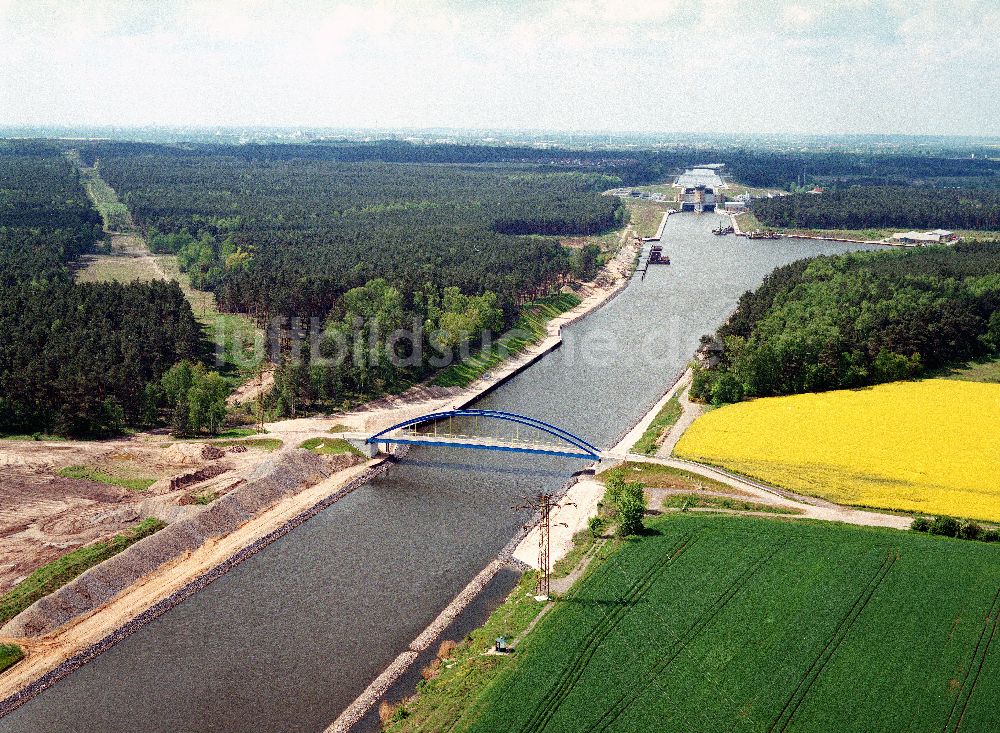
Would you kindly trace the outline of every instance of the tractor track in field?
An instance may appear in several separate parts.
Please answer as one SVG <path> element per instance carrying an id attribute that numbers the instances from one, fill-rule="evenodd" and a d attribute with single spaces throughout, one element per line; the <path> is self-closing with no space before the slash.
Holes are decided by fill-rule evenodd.
<path id="1" fill-rule="evenodd" d="M 875 575 L 870 579 L 849 609 L 836 625 L 832 635 L 801 678 L 780 712 L 768 729 L 769 733 L 783 733 L 787 729 L 816 682 L 863 611 L 889 574 L 899 557 L 898 552 L 888 554 Z"/>
<path id="2" fill-rule="evenodd" d="M 587 733 L 609 730 L 621 717 L 657 683 L 658 678 L 680 655 L 695 638 L 719 615 L 738 593 L 746 587 L 752 578 L 768 565 L 790 543 L 786 541 L 748 567 L 729 584 L 706 611 L 696 619 L 681 636 L 675 638 L 675 643 L 670 654 L 659 661 L 649 672 L 650 679 L 636 691 L 629 691 L 620 696 L 611 707 L 602 714 L 600 718 L 583 730 Z"/>
<path id="3" fill-rule="evenodd" d="M 540 731 L 544 729 L 580 678 L 599 647 L 626 614 L 631 606 L 645 595 L 659 577 L 663 573 L 684 553 L 697 541 L 689 533 L 681 537 L 670 549 L 665 560 L 652 566 L 630 585 L 623 596 L 618 600 L 616 608 L 596 625 L 585 637 L 583 648 L 576 656 L 572 664 L 561 673 L 554 687 L 550 689 L 535 712 L 520 729 L 522 733 Z"/>
<path id="4" fill-rule="evenodd" d="M 1000 613 L 1000 589 L 999 587 L 988 610 L 983 625 L 972 652 L 971 658 L 959 691 L 954 700 L 948 716 L 942 729 L 943 733 L 957 733 L 960 729 L 989 651 L 995 637 Z M 957 711 L 958 717 L 953 727 L 950 727 Z M 959 702 L 962 706 L 959 712 Z"/>

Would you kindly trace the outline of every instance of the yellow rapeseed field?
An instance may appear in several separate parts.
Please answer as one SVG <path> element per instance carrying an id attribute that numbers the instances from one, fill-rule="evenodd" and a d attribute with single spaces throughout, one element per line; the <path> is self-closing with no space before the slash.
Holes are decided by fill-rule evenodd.
<path id="1" fill-rule="evenodd" d="M 994 384 L 932 379 L 923 381 L 886 384 L 872 388 L 759 399 L 716 409 L 695 420 L 674 449 L 679 457 L 714 464 L 780 487 L 846 504 L 1000 521 L 1000 385 Z"/>

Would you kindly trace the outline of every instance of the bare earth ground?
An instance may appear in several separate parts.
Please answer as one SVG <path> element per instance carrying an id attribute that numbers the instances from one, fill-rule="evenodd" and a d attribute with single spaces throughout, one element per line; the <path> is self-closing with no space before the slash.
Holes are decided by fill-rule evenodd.
<path id="1" fill-rule="evenodd" d="M 221 496 L 245 478 L 268 454 L 253 449 L 240 453 L 229 452 L 217 458 L 202 457 L 203 444 L 127 439 L 105 442 L 64 442 L 0 441 L 0 593 L 4 593 L 37 568 L 78 547 L 110 536 L 151 515 L 169 521 L 183 516 L 193 494 L 211 491 Z M 123 478 L 158 479 L 149 489 L 141 491 L 80 479 L 59 477 L 58 470 L 70 466 L 86 466 Z M 169 479 L 211 466 L 217 466 L 218 475 L 171 491 Z"/>
<path id="2" fill-rule="evenodd" d="M 62 626 L 54 632 L 35 637 L 8 640 L 21 645 L 27 655 L 25 659 L 0 676 L 0 699 L 6 698 L 114 630 L 118 629 L 162 599 L 181 589 L 208 570 L 227 560 L 242 549 L 286 523 L 339 489 L 378 461 L 368 461 L 345 470 L 274 505 L 234 532 L 217 540 L 208 542 L 186 556 L 162 566 L 96 610 Z"/>

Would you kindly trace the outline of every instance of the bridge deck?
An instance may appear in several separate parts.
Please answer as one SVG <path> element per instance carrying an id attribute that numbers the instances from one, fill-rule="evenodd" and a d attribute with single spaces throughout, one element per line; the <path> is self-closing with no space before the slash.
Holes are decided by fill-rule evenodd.
<path id="1" fill-rule="evenodd" d="M 563 443 L 552 443 L 500 438 L 480 435 L 417 433 L 406 431 L 395 431 L 375 438 L 372 442 L 376 444 L 392 444 L 433 446 L 474 449 L 507 452 L 598 460 L 600 457 Z M 359 433 L 342 433 L 337 436 L 350 441 L 367 441 L 370 436 Z"/>

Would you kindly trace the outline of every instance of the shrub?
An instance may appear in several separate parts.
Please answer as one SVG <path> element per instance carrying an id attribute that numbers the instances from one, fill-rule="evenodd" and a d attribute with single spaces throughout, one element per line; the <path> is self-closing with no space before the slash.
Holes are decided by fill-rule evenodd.
<path id="1" fill-rule="evenodd" d="M 920 516 L 913 519 L 910 529 L 914 531 L 923 532 L 929 532 L 931 526 L 931 522 L 929 518 Z"/>
<path id="2" fill-rule="evenodd" d="M 729 372 L 723 372 L 715 382 L 711 389 L 711 399 L 712 403 L 718 405 L 738 402 L 742 400 L 744 396 L 744 391 L 742 386 L 738 380 Z"/>
<path id="3" fill-rule="evenodd" d="M 640 533 L 643 527 L 643 517 L 646 509 L 644 501 L 637 500 L 633 495 L 627 495 L 622 498 L 618 506 L 619 524 L 617 532 L 619 536 L 623 537 Z"/>
<path id="4" fill-rule="evenodd" d="M 620 522 L 616 533 L 621 536 L 636 534 L 642 529 L 642 518 L 646 509 L 644 486 L 641 482 L 626 482 L 621 474 L 611 474 L 607 480 L 605 486 L 604 502 L 612 511 L 612 515 Z"/>
<path id="5" fill-rule="evenodd" d="M 968 521 L 960 526 L 957 536 L 963 539 L 974 540 L 979 540 L 983 533 L 983 528 L 977 523 L 973 521 Z"/>
<path id="6" fill-rule="evenodd" d="M 700 365 L 694 365 L 692 369 L 693 373 L 691 386 L 689 390 L 690 397 L 697 400 L 705 402 L 709 402 L 712 397 L 715 380 L 715 374 Z"/>
<path id="7" fill-rule="evenodd" d="M 613 515 L 617 512 L 618 504 L 626 483 L 623 477 L 619 474 L 611 474 L 605 482 L 605 493 L 602 502 L 609 510 Z"/>
<path id="8" fill-rule="evenodd" d="M 960 528 L 959 522 L 954 518 L 946 516 L 940 516 L 935 518 L 931 524 L 929 532 L 932 534 L 950 537 L 956 537 Z"/>

